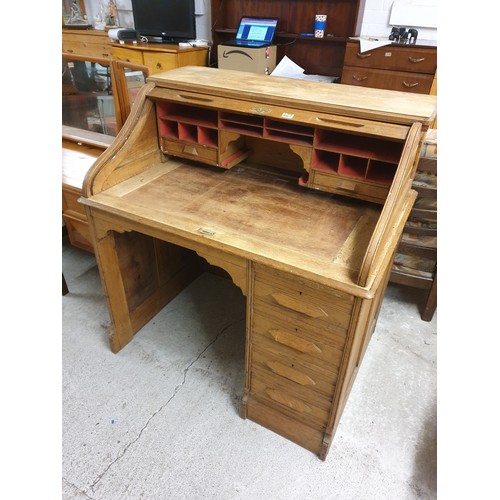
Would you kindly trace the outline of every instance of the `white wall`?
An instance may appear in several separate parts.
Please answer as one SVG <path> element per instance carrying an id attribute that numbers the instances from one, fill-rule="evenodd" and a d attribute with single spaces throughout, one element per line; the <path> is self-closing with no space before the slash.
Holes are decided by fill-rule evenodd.
<path id="1" fill-rule="evenodd" d="M 389 23 L 390 15 L 394 0 L 366 0 L 365 8 L 360 36 L 383 37 L 388 37 L 392 27 Z M 406 28 L 413 27 L 418 30 L 418 39 L 431 40 L 437 40 L 437 29 L 431 28 L 424 28 L 417 25 L 413 26 L 408 23 L 404 25 Z M 424 5 L 436 5 L 438 0 L 406 0 L 407 2 L 420 3 Z"/>

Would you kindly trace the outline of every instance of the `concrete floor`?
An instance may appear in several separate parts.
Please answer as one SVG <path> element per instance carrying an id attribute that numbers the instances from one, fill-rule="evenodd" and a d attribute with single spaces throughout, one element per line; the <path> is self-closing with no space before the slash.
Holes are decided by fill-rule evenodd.
<path id="1" fill-rule="evenodd" d="M 418 310 L 424 292 L 390 284 L 385 297 L 375 333 L 368 348 L 326 461 L 251 421 L 239 418 L 238 411 L 243 383 L 245 318 L 244 297 L 231 282 L 211 274 L 203 274 L 148 323 L 118 355 L 110 351 L 107 338 L 110 322 L 94 256 L 63 242 L 63 270 L 71 293 L 62 298 L 63 324 L 63 378 L 62 500 L 191 499 L 244 500 L 395 500 L 436 498 L 436 315 L 431 323 L 421 321 Z"/>

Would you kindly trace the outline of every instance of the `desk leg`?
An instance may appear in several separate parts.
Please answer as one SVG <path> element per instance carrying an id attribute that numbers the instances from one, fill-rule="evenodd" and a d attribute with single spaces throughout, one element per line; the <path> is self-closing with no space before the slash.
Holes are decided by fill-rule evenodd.
<path id="1" fill-rule="evenodd" d="M 125 289 L 116 249 L 114 233 L 109 232 L 104 238 L 94 240 L 94 248 L 104 290 L 108 303 L 108 307 L 111 318 L 112 326 L 112 331 L 110 334 L 110 346 L 112 351 L 116 353 L 132 340 L 134 333 L 131 322 Z"/>

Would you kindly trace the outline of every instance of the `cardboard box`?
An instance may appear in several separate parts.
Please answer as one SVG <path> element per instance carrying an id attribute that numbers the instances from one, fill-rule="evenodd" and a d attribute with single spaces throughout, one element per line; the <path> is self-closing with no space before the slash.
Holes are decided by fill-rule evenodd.
<path id="1" fill-rule="evenodd" d="M 270 74 L 276 66 L 276 45 L 266 47 L 256 48 L 249 48 L 219 45 L 218 48 L 218 67 L 222 69 L 229 69 L 233 70 L 264 74 Z"/>

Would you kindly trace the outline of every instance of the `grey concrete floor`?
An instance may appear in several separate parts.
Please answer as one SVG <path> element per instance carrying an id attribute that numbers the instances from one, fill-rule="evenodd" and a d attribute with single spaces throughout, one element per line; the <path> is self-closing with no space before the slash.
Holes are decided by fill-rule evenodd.
<path id="1" fill-rule="evenodd" d="M 94 256 L 69 245 L 63 241 L 63 270 L 71 293 L 62 298 L 63 323 L 62 424 L 62 500 L 196 499 L 301 500 L 395 500 L 436 498 L 436 314 L 432 322 L 421 321 L 417 305 L 424 299 L 421 291 L 389 284 L 377 325 L 326 461 L 249 420 L 240 419 L 238 412 L 243 383 L 245 319 L 244 297 L 231 282 L 207 272 L 191 284 L 138 333 L 132 342 L 116 355 L 111 352 L 108 343 L 109 318 Z"/>

